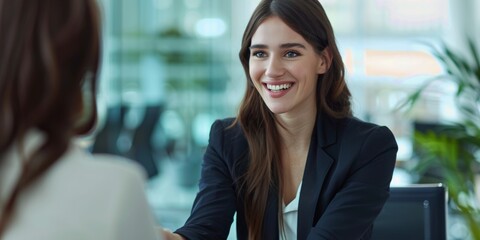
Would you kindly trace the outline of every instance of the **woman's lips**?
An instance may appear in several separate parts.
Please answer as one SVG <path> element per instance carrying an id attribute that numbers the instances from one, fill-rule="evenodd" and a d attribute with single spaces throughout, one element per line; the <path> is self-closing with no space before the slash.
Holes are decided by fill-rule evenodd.
<path id="1" fill-rule="evenodd" d="M 280 83 L 274 84 L 268 83 L 264 83 L 263 85 L 270 97 L 274 98 L 278 98 L 282 97 L 287 94 L 294 84 L 292 83 L 284 83 L 278 84 Z"/>

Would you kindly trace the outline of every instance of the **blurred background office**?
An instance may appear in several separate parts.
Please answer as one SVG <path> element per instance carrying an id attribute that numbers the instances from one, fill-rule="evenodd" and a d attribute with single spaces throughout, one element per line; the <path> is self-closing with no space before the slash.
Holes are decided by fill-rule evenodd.
<path id="1" fill-rule="evenodd" d="M 174 229 L 182 225 L 189 213 L 196 191 L 203 151 L 207 144 L 210 125 L 215 119 L 234 116 L 244 91 L 245 79 L 238 55 L 242 33 L 251 13 L 259 0 L 100 0 L 104 17 L 104 50 L 99 95 L 99 126 L 91 145 L 92 152 L 107 152 L 125 156 L 139 162 L 147 171 L 149 178 L 147 191 L 150 202 L 162 225 Z M 413 161 L 414 145 L 411 134 L 420 123 L 435 124 L 460 118 L 454 101 L 455 87 L 441 82 L 429 85 L 424 95 L 411 112 L 395 110 L 399 103 L 428 79 L 444 71 L 425 43 L 437 43 L 443 40 L 464 51 L 467 33 L 479 43 L 480 16 L 475 11 L 480 8 L 480 0 L 321 0 L 332 22 L 347 69 L 348 83 L 352 91 L 354 112 L 357 117 L 390 127 L 399 142 L 398 165 L 391 185 L 415 183 L 416 177 L 408 170 L 409 162 Z M 462 221 L 451 219 L 449 223 L 449 239 L 467 239 L 468 234 Z"/>

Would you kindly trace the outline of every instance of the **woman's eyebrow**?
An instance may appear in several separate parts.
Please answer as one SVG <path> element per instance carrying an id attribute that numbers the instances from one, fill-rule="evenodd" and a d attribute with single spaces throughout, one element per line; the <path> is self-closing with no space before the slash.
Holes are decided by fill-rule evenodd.
<path id="1" fill-rule="evenodd" d="M 305 45 L 304 45 L 300 43 L 285 43 L 280 45 L 280 48 L 294 48 L 296 47 L 306 49 Z M 268 48 L 268 46 L 264 44 L 255 44 L 248 47 L 251 49 L 263 49 Z"/>
<path id="2" fill-rule="evenodd" d="M 306 49 L 306 48 L 303 44 L 299 43 L 284 43 L 286 44 L 281 44 L 280 47 L 283 48 L 294 48 L 296 47 Z"/>
<path id="3" fill-rule="evenodd" d="M 263 49 L 268 48 L 268 46 L 264 44 L 256 44 L 252 45 L 248 48 L 251 49 Z"/>

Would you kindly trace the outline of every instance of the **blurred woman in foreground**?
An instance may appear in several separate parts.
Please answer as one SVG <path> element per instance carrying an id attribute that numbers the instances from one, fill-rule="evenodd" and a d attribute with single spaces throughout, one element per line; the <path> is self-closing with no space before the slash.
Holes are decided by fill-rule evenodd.
<path id="1" fill-rule="evenodd" d="M 100 24 L 98 7 L 95 0 L 0 0 L 0 197 L 0 238 L 4 240 L 35 239 L 63 240 L 68 239 L 97 239 L 108 240 L 157 239 L 153 219 L 143 191 L 144 175 L 138 166 L 113 156 L 93 156 L 85 152 L 72 141 L 75 136 L 88 133 L 94 128 L 96 120 L 95 96 L 100 47 Z"/>

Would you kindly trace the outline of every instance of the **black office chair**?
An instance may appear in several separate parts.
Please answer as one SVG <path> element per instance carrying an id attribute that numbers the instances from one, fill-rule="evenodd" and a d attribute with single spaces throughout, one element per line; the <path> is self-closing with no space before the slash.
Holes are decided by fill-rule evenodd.
<path id="1" fill-rule="evenodd" d="M 391 187 L 390 192 L 390 196 L 380 214 L 375 221 L 371 240 L 446 240 L 447 196 L 446 188 L 441 184 L 418 184 L 402 187 Z"/>

